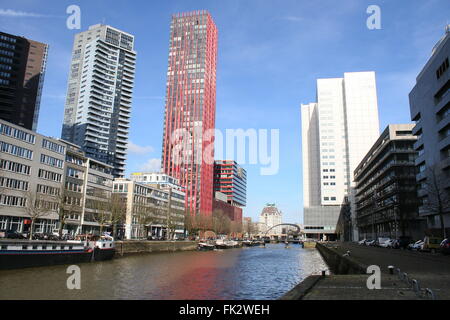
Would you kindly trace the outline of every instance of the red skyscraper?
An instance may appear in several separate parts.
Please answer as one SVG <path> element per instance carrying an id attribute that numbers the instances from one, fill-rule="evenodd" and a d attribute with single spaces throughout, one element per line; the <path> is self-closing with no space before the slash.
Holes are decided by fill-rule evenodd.
<path id="1" fill-rule="evenodd" d="M 213 161 L 206 161 L 202 154 L 209 148 L 208 154 L 213 155 L 213 144 L 214 138 L 203 139 L 204 133 L 215 129 L 217 40 L 218 38 L 217 29 L 211 16 L 206 10 L 174 15 L 171 22 L 169 59 L 167 77 L 165 120 L 163 141 L 162 168 L 165 173 L 178 179 L 186 192 L 186 208 L 192 213 L 211 214 L 213 197 L 213 175 L 214 165 Z M 181 158 L 176 158 L 180 153 L 180 145 L 182 149 Z"/>

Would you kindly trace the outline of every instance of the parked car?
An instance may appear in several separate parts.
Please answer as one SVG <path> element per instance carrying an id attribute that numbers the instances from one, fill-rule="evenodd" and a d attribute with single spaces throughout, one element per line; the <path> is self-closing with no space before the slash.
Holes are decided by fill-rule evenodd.
<path id="1" fill-rule="evenodd" d="M 440 250 L 440 245 L 443 240 L 442 238 L 436 237 L 426 236 L 420 249 L 420 250 L 425 251 L 430 251 L 433 253 Z"/>
<path id="2" fill-rule="evenodd" d="M 379 237 L 376 242 L 376 245 L 382 247 L 386 247 L 388 241 L 392 240 L 391 239 L 386 237 Z"/>
<path id="3" fill-rule="evenodd" d="M 398 240 L 394 239 L 390 239 L 389 241 L 385 242 L 385 246 L 386 248 L 397 249 L 400 247 L 399 242 Z"/>
<path id="4" fill-rule="evenodd" d="M 20 233 L 16 231 L 11 230 L 7 230 L 5 233 L 5 238 L 12 239 L 25 239 L 25 237 Z"/>
<path id="5" fill-rule="evenodd" d="M 442 241 L 440 245 L 440 249 L 441 253 L 446 254 L 450 254 L 450 240 L 447 238 Z"/>
<path id="6" fill-rule="evenodd" d="M 377 242 L 379 243 L 378 246 L 386 248 L 392 248 L 394 246 L 395 240 L 393 239 L 386 239 L 388 240 L 384 240 Z"/>
<path id="7" fill-rule="evenodd" d="M 411 250 L 420 250 L 422 246 L 423 242 L 423 240 L 419 240 L 415 242 L 409 245 L 408 244 L 408 249 Z"/>
<path id="8" fill-rule="evenodd" d="M 364 243 L 368 246 L 375 246 L 376 244 L 376 240 L 369 240 Z"/>
<path id="9" fill-rule="evenodd" d="M 365 239 L 363 239 L 359 241 L 358 242 L 359 245 L 365 245 L 365 244 L 367 240 L 368 239 L 363 238 Z"/>

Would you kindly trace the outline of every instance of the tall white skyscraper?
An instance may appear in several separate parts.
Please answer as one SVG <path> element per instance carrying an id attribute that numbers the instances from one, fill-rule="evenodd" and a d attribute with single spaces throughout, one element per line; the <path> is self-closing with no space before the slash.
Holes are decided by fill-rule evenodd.
<path id="1" fill-rule="evenodd" d="M 347 202 L 352 203 L 353 171 L 379 136 L 379 123 L 375 76 L 375 72 L 344 73 L 344 78 L 317 79 L 317 103 L 301 104 L 303 180 L 304 222 L 305 233 L 311 236 L 327 235 L 329 239 L 334 237 L 338 220 L 342 205 Z"/>
<path id="2" fill-rule="evenodd" d="M 123 177 L 124 173 L 127 148 L 136 57 L 134 49 L 134 36 L 107 25 L 98 24 L 91 26 L 88 30 L 75 35 L 65 108 L 62 138 L 81 146 L 87 156 L 114 166 L 114 177 Z"/>

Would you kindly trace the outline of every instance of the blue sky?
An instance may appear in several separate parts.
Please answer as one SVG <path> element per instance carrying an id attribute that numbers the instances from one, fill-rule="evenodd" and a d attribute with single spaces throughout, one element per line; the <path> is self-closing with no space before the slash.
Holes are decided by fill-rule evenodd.
<path id="1" fill-rule="evenodd" d="M 342 77 L 344 72 L 372 70 L 376 72 L 380 122 L 382 130 L 389 123 L 410 123 L 408 94 L 415 82 L 415 78 L 429 57 L 433 46 L 443 34 L 445 24 L 450 22 L 450 0 L 427 0 L 366 1 L 360 0 L 324 1 L 280 0 L 134 1 L 0 1 L 0 30 L 46 43 L 50 46 L 39 121 L 38 132 L 49 136 L 60 137 L 61 127 L 73 37 L 79 31 L 66 29 L 66 8 L 73 3 L 81 7 L 81 32 L 94 24 L 103 22 L 135 35 L 135 49 L 138 53 L 130 135 L 132 147 L 128 156 L 127 173 L 154 168 L 159 162 L 161 149 L 170 19 L 172 13 L 204 9 L 211 13 L 219 30 L 216 127 L 220 129 L 232 128 L 280 129 L 280 169 L 278 174 L 271 176 L 261 176 L 257 165 L 246 165 L 248 180 L 247 193 L 248 205 L 243 214 L 256 218 L 266 202 L 274 202 L 284 213 L 284 220 L 288 222 L 302 222 L 302 194 L 300 104 L 315 101 L 316 78 Z M 381 30 L 370 30 L 366 27 L 367 7 L 374 4 L 381 8 Z"/>

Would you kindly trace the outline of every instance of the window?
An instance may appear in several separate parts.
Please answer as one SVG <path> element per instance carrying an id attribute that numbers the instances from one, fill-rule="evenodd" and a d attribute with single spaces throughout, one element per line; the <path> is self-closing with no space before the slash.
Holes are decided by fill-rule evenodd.
<path id="1" fill-rule="evenodd" d="M 60 182 L 62 181 L 62 174 L 55 173 L 53 172 L 41 169 L 39 169 L 38 176 L 40 178 L 53 181 Z"/>
<path id="2" fill-rule="evenodd" d="M 59 168 L 62 168 L 63 166 L 63 160 L 59 159 L 50 156 L 44 155 L 46 154 L 41 154 L 41 163 L 51 166 Z"/>
<path id="3" fill-rule="evenodd" d="M 26 191 L 28 191 L 29 183 L 26 181 L 9 178 L 4 177 L 0 177 L 0 186 L 3 187 L 11 189 Z"/>
<path id="4" fill-rule="evenodd" d="M 8 136 L 30 143 L 34 144 L 34 142 L 36 138 L 33 134 L 28 133 L 22 130 L 14 128 L 3 123 L 0 123 L 0 134 L 2 134 L 6 136 Z"/>
<path id="5" fill-rule="evenodd" d="M 83 179 L 83 171 L 82 171 L 72 168 L 68 167 L 70 168 L 67 168 L 67 176 L 79 179 Z"/>
<path id="6" fill-rule="evenodd" d="M 444 61 L 436 71 L 437 80 L 438 79 L 445 73 L 445 72 L 449 67 L 449 61 L 447 57 Z"/>
<path id="7" fill-rule="evenodd" d="M 15 156 L 31 160 L 33 155 L 33 153 L 31 150 L 14 145 L 6 143 L 2 141 L 0 141 L 0 151 L 11 154 Z"/>
<path id="8" fill-rule="evenodd" d="M 42 143 L 42 147 L 49 150 L 53 151 L 57 153 L 64 154 L 65 152 L 65 147 L 56 143 L 50 141 L 45 139 L 43 139 Z"/>
<path id="9" fill-rule="evenodd" d="M 2 159 L 0 159 L 0 169 L 3 170 L 17 173 L 26 175 L 30 175 L 31 171 L 31 167 L 26 165 L 11 161 Z"/>
<path id="10" fill-rule="evenodd" d="M 47 194 L 55 196 L 60 194 L 60 189 L 55 187 L 50 187 L 52 186 L 38 184 L 37 187 L 37 192 L 40 193 Z"/>
<path id="11" fill-rule="evenodd" d="M 1 196 L 0 194 L 0 205 L 13 206 L 21 207 L 25 207 L 26 203 L 26 198 L 17 196 L 6 195 L 2 194 Z"/>

